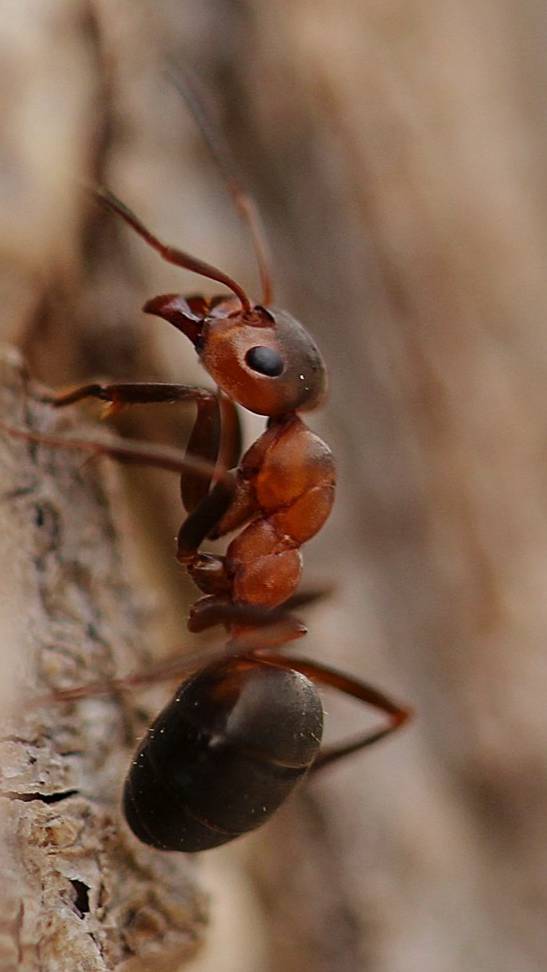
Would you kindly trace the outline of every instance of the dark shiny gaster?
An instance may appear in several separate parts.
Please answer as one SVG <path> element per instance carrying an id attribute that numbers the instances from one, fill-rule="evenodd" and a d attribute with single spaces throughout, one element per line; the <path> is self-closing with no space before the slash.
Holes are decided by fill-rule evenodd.
<path id="1" fill-rule="evenodd" d="M 131 828 L 141 840 L 163 850 L 198 851 L 215 847 L 261 825 L 271 816 L 310 767 L 320 747 L 323 719 L 321 702 L 314 684 L 301 673 L 261 664 L 251 658 L 231 658 L 211 666 L 184 683 L 154 723 L 136 755 L 125 783 L 124 810 Z"/>

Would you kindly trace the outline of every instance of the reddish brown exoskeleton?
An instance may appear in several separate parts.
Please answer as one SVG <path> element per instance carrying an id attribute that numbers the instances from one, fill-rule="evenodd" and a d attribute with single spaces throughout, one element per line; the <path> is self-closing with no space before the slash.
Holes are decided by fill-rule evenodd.
<path id="1" fill-rule="evenodd" d="M 231 174 L 228 185 L 251 232 L 262 281 L 262 304 L 252 301 L 242 286 L 222 271 L 158 240 L 112 193 L 100 191 L 99 201 L 129 225 L 166 260 L 223 284 L 233 293 L 209 299 L 168 294 L 148 300 L 143 310 L 167 320 L 191 341 L 201 362 L 217 386 L 217 391 L 177 384 L 135 383 L 93 384 L 43 397 L 57 408 L 91 397 L 107 403 L 114 410 L 133 404 L 190 401 L 196 404 L 196 418 L 184 458 L 149 447 L 135 448 L 123 443 L 109 445 L 36 437 L 52 444 L 94 450 L 123 462 L 141 462 L 181 472 L 181 497 L 187 513 L 178 535 L 176 555 L 202 593 L 190 613 L 189 627 L 192 632 L 223 624 L 230 635 L 223 655 L 184 682 L 150 729 L 133 762 L 125 786 L 124 807 L 127 820 L 138 837 L 157 848 L 192 851 L 214 847 L 265 822 L 303 775 L 382 738 L 406 721 L 409 712 L 369 686 L 311 660 L 280 654 L 282 644 L 301 636 L 307 630 L 291 612 L 302 569 L 301 546 L 321 529 L 332 509 L 335 487 L 335 465 L 329 448 L 307 426 L 300 415 L 322 403 L 327 385 L 325 364 L 311 336 L 289 313 L 272 305 L 271 277 L 254 206 Z M 383 711 L 389 719 L 386 726 L 320 752 L 323 712 L 314 682 L 334 687 Z M 265 431 L 239 460 L 235 434 L 235 404 L 268 418 Z M 235 532 L 224 557 L 203 552 L 202 543 Z M 216 142 L 212 152 L 227 166 Z"/>

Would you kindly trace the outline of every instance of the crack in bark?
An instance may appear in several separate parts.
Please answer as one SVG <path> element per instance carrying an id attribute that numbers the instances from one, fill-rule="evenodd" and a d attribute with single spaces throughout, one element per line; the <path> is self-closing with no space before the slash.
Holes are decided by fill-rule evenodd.
<path id="1" fill-rule="evenodd" d="M 29 802 L 40 801 L 47 804 L 52 804 L 64 801 L 74 795 L 78 795 L 80 791 L 74 788 L 69 790 L 47 793 L 41 793 L 38 791 L 28 793 L 13 791 L 6 791 L 0 794 L 0 798 L 11 800 L 18 800 L 24 802 Z"/>

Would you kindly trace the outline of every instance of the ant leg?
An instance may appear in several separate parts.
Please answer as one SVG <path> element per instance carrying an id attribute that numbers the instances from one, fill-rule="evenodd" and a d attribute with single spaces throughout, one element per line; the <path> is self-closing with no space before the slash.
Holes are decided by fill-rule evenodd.
<path id="1" fill-rule="evenodd" d="M 218 389 L 218 394 L 209 396 L 208 400 L 196 400 L 197 408 L 197 416 L 186 449 L 186 456 L 195 456 L 216 464 L 219 470 L 225 472 L 238 465 L 241 450 L 242 436 L 238 410 L 231 400 Z M 187 475 L 181 479 L 181 497 L 184 507 L 188 513 L 192 513 L 207 496 L 211 485 L 219 478 L 215 474 L 205 477 L 196 473 Z"/>
<path id="2" fill-rule="evenodd" d="M 211 463 L 213 469 L 218 463 L 221 438 L 221 415 L 218 397 L 210 395 L 208 399 L 196 399 L 197 413 L 193 428 L 187 444 L 185 456 L 190 457 L 198 457 Z M 186 474 L 181 480 L 180 489 L 183 506 L 188 513 L 194 510 L 208 493 L 214 477 L 214 472 L 205 476 L 196 472 Z"/>
<path id="3" fill-rule="evenodd" d="M 197 603 L 216 601 L 219 596 L 222 601 L 230 599 L 232 582 L 227 572 L 225 558 L 201 552 L 199 548 L 208 535 L 222 518 L 232 503 L 237 490 L 237 479 L 233 473 L 225 472 L 212 489 L 199 503 L 182 524 L 177 537 L 176 559 L 185 568 L 196 584 L 208 597 L 202 599 Z M 200 631 L 219 622 L 215 620 L 204 624 L 197 623 L 197 628 L 192 625 L 193 614 L 200 614 L 192 609 L 188 626 L 190 631 Z"/>
<path id="4" fill-rule="evenodd" d="M 215 645 L 184 653 L 178 652 L 141 671 L 132 672 L 120 677 L 93 681 L 66 689 L 55 689 L 41 695 L 36 695 L 29 700 L 28 705 L 33 708 L 52 703 L 73 702 L 86 698 L 104 695 L 112 695 L 122 691 L 137 689 L 164 681 L 188 677 L 195 671 L 225 656 L 225 646 Z"/>
<path id="5" fill-rule="evenodd" d="M 84 452 L 97 457 L 104 456 L 124 464 L 149 466 L 177 473 L 181 476 L 189 472 L 209 476 L 216 475 L 219 481 L 217 485 L 230 480 L 230 474 L 218 469 L 209 462 L 198 457 L 187 456 L 179 450 L 165 446 L 161 446 L 136 440 L 113 437 L 104 440 L 72 438 L 46 433 L 42 433 L 16 427 L 0 420 L 0 429 L 12 437 L 56 448 Z"/>
<path id="6" fill-rule="evenodd" d="M 241 626 L 241 631 L 237 635 L 237 649 L 248 651 L 272 647 L 302 636 L 307 633 L 307 628 L 300 619 L 294 616 L 293 610 L 316 602 L 329 594 L 329 590 L 319 588 L 298 592 L 282 605 L 277 608 L 267 608 L 257 605 L 236 603 L 222 596 L 201 597 L 193 606 L 190 613 L 189 628 L 193 632 L 200 632 L 218 624 L 237 625 Z M 272 628 L 266 645 L 262 643 L 263 633 Z M 256 646 L 256 628 L 260 630 L 261 647 Z"/>
<path id="7" fill-rule="evenodd" d="M 248 481 L 236 471 L 224 472 L 213 488 L 192 511 L 180 528 L 177 540 L 177 559 L 188 571 L 197 585 L 204 593 L 213 595 L 230 593 L 232 586 L 232 578 L 227 575 L 225 567 L 225 558 L 201 553 L 199 549 L 207 537 L 216 539 L 221 533 L 218 526 L 222 525 L 222 535 L 226 530 L 226 524 L 229 520 L 228 530 L 233 530 L 246 521 L 254 514 L 257 508 L 256 499 Z"/>
<path id="8" fill-rule="evenodd" d="M 73 404 L 87 398 L 95 398 L 110 404 L 109 412 L 115 412 L 127 405 L 185 401 L 208 401 L 215 397 L 212 392 L 200 387 L 166 383 L 141 382 L 131 383 L 91 383 L 61 392 L 47 391 L 39 394 L 39 400 L 58 408 Z"/>
<path id="9" fill-rule="evenodd" d="M 231 638 L 228 644 L 231 651 L 238 652 L 262 651 L 270 649 L 301 637 L 307 633 L 307 627 L 296 617 L 283 608 L 266 609 L 260 606 L 232 602 L 229 597 L 213 595 L 199 599 L 191 610 L 188 625 L 190 631 L 197 633 L 219 624 L 225 625 L 231 629 Z"/>
<path id="10" fill-rule="evenodd" d="M 224 472 L 212 490 L 187 517 L 179 531 L 177 542 L 177 560 L 191 571 L 197 564 L 199 557 L 205 556 L 198 552 L 200 546 L 215 526 L 222 518 L 233 501 L 237 488 L 237 483 L 235 475 L 229 472 Z"/>
<path id="11" fill-rule="evenodd" d="M 128 405 L 140 405 L 157 403 L 195 402 L 197 409 L 197 416 L 186 449 L 186 459 L 195 457 L 211 464 L 211 470 L 206 473 L 188 470 L 181 482 L 181 496 L 185 510 L 193 510 L 209 490 L 220 447 L 221 437 L 221 412 L 218 397 L 204 388 L 179 384 L 140 382 L 136 383 L 92 383 L 62 392 L 46 392 L 41 394 L 40 400 L 58 409 L 89 398 L 94 398 L 107 403 L 105 415 L 116 414 Z"/>
<path id="12" fill-rule="evenodd" d="M 339 690 L 385 713 L 389 721 L 387 726 L 358 735 L 349 740 L 325 749 L 320 753 L 312 767 L 310 772 L 315 772 L 343 757 L 378 742 L 405 724 L 411 717 L 413 711 L 398 704 L 378 690 L 364 682 L 352 678 L 332 668 L 320 664 L 314 661 L 293 656 L 265 655 L 261 653 L 256 655 L 259 662 L 274 665 L 278 667 L 289 667 L 302 673 L 313 681 Z"/>

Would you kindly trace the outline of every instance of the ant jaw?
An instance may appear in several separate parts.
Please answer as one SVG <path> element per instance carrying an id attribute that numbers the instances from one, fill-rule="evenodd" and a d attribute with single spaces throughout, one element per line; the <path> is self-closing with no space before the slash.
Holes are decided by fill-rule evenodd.
<path id="1" fill-rule="evenodd" d="M 146 313 L 161 317 L 185 334 L 195 346 L 200 339 L 203 322 L 208 310 L 208 302 L 202 297 L 191 297 L 186 299 L 176 294 L 168 294 L 156 297 L 146 302 L 142 309 Z"/>
<path id="2" fill-rule="evenodd" d="M 216 296 L 209 299 L 202 296 L 193 296 L 185 298 L 177 294 L 164 294 L 156 297 L 146 302 L 142 309 L 146 313 L 161 317 L 166 320 L 186 335 L 198 350 L 201 342 L 203 326 L 207 318 L 224 318 L 242 315 L 241 301 L 235 296 Z M 254 310 L 263 311 L 262 307 Z M 251 313 L 256 317 L 256 312 Z"/>

